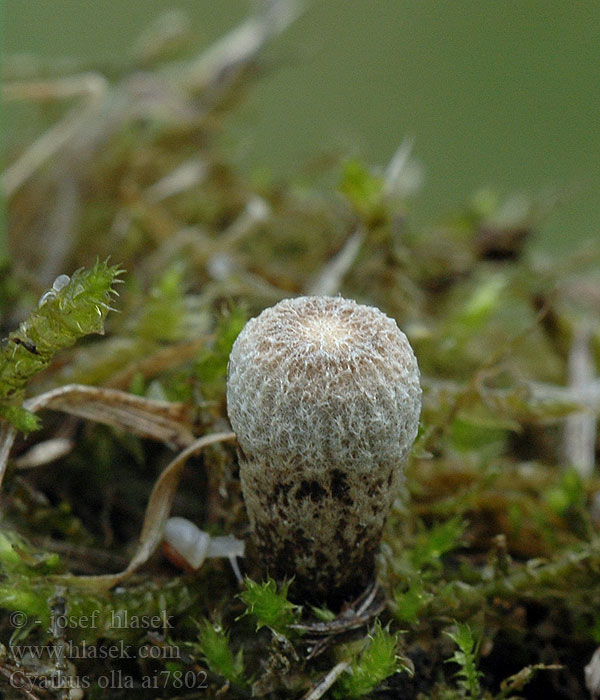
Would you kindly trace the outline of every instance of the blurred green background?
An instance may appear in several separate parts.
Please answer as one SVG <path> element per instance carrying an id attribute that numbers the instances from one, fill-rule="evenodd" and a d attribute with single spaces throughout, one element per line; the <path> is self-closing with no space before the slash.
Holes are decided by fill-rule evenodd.
<path id="1" fill-rule="evenodd" d="M 513 0 L 442 2 L 435 0 L 322 0 L 309 3 L 307 11 L 268 51 L 273 66 L 251 92 L 228 132 L 227 145 L 246 168 L 269 169 L 277 174 L 296 174 L 309 159 L 335 149 L 365 158 L 368 163 L 385 165 L 405 136 L 414 138 L 414 154 L 424 166 L 425 182 L 414 207 L 418 221 L 441 220 L 459 209 L 478 189 L 489 186 L 503 194 L 558 191 L 563 203 L 544 224 L 537 245 L 551 251 L 574 247 L 580 240 L 600 238 L 600 2 L 596 0 Z M 55 57 L 70 56 L 109 66 L 119 62 L 149 23 L 164 11 L 178 8 L 187 12 L 198 49 L 220 36 L 257 6 L 249 1 L 167 0 L 94 0 L 4 0 L 4 51 Z M 10 107 L 7 111 L 7 137 L 12 143 L 23 131 L 23 122 L 17 125 Z"/>

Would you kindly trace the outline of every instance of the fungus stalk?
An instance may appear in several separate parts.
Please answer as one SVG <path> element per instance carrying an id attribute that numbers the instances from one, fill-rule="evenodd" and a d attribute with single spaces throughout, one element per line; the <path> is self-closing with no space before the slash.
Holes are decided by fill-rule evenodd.
<path id="1" fill-rule="evenodd" d="M 246 507 L 264 569 L 277 578 L 294 577 L 293 589 L 298 597 L 337 606 L 361 593 L 374 577 L 374 560 L 382 530 L 403 474 L 403 466 L 417 432 L 421 401 L 418 365 L 408 341 L 394 321 L 379 310 L 338 297 L 315 296 L 284 300 L 248 322 L 234 344 L 229 360 L 227 394 L 228 414 L 239 443 L 240 475 Z"/>

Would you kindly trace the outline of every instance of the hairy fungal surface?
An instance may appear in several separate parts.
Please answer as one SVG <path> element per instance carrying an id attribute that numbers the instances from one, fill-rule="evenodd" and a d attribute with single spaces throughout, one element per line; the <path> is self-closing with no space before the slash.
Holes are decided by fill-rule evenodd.
<path id="1" fill-rule="evenodd" d="M 276 577 L 295 576 L 295 591 L 311 599 L 337 603 L 361 591 L 373 576 L 374 558 L 384 523 L 402 475 L 402 468 L 417 432 L 421 401 L 418 365 L 408 341 L 394 321 L 379 310 L 339 297 L 302 297 L 283 301 L 248 322 L 234 343 L 229 362 L 227 396 L 228 414 L 240 446 L 240 473 L 247 510 L 266 569 Z"/>

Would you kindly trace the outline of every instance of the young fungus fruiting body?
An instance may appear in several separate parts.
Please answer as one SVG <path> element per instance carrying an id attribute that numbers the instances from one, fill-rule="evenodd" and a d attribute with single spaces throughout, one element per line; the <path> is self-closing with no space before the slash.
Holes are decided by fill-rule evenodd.
<path id="1" fill-rule="evenodd" d="M 240 447 L 240 473 L 246 507 L 265 569 L 278 578 L 294 576 L 296 593 L 309 599 L 337 604 L 361 592 L 374 576 L 374 557 L 405 461 L 417 432 L 421 401 L 418 365 L 408 341 L 394 321 L 379 310 L 339 297 L 302 297 L 284 300 L 248 322 L 234 343 L 229 362 L 227 394 L 228 413 Z"/>

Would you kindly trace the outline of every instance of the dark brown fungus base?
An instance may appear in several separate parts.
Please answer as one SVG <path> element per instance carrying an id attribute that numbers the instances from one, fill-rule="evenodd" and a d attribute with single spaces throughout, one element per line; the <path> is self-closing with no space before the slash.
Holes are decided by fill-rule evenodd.
<path id="1" fill-rule="evenodd" d="M 276 484 L 271 491 L 260 490 L 252 475 L 252 465 L 246 462 L 242 468 L 244 492 L 254 491 L 259 493 L 257 501 L 249 511 L 251 523 L 256 538 L 261 567 L 278 580 L 294 578 L 289 594 L 296 600 L 326 605 L 337 610 L 344 602 L 357 598 L 373 580 L 375 558 L 393 492 L 389 488 L 393 472 L 390 467 L 388 479 L 380 479 L 365 490 L 362 480 L 349 477 L 342 468 L 337 468 L 321 478 L 315 476 L 303 478 L 300 472 L 294 482 Z M 360 508 L 356 506 L 354 493 L 357 488 L 359 492 Z M 364 520 L 357 518 L 357 511 L 365 513 Z"/>

